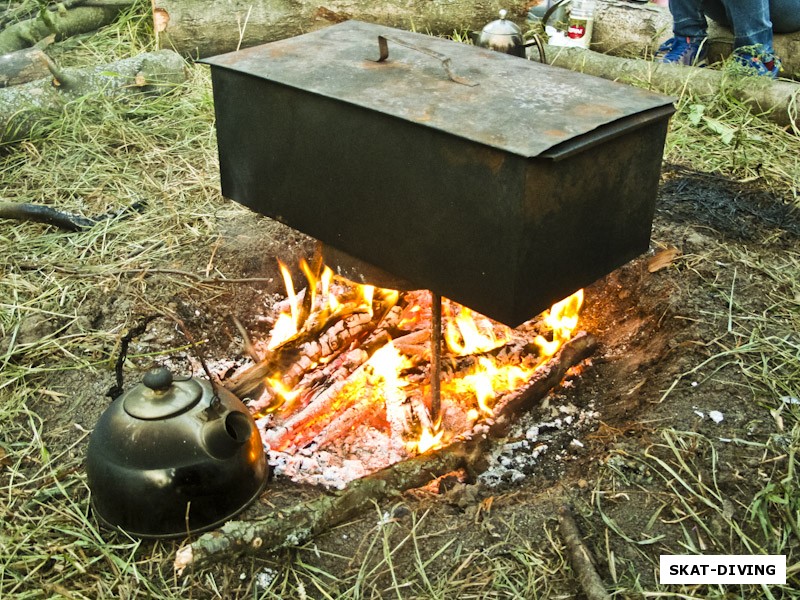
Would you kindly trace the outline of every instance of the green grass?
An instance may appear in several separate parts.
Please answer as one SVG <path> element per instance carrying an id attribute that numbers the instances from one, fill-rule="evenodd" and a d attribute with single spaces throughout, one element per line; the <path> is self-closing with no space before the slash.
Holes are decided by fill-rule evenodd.
<path id="1" fill-rule="evenodd" d="M 180 579 L 170 572 L 175 546 L 171 543 L 148 544 L 100 532 L 90 512 L 81 452 L 87 433 L 73 430 L 69 445 L 30 408 L 48 401 L 48 384 L 64 373 L 82 369 L 87 379 L 111 368 L 119 338 L 149 304 L 166 304 L 175 293 L 214 293 L 191 277 L 152 278 L 150 272 L 181 269 L 190 257 L 205 251 L 220 219 L 243 210 L 220 198 L 210 83 L 205 66 L 190 66 L 188 83 L 168 94 L 123 105 L 88 96 L 67 106 L 63 115 L 42 127 L 39 138 L 4 148 L 0 157 L 0 196 L 9 200 L 41 203 L 91 216 L 146 201 L 145 209 L 133 218 L 110 220 L 81 233 L 67 234 L 37 224 L 4 222 L 0 230 L 0 535 L 0 598 L 479 598 L 557 598 L 574 586 L 561 543 L 550 524 L 533 540 L 511 534 L 478 550 L 468 549 L 446 531 L 428 532 L 425 514 L 413 514 L 409 522 L 382 521 L 355 543 L 352 556 L 321 556 L 314 543 L 268 559 L 236 561 L 229 569 L 210 569 Z M 728 498 L 717 484 L 719 443 L 695 432 L 663 429 L 650 447 L 623 457 L 659 486 L 658 494 L 611 459 L 585 515 L 599 519 L 599 536 L 606 542 L 603 560 L 618 596 L 724 597 L 726 590 L 715 588 L 664 589 L 645 586 L 639 564 L 653 565 L 668 538 L 673 551 L 697 552 L 706 550 L 787 553 L 794 587 L 746 590 L 749 594 L 800 598 L 798 540 L 800 497 L 797 489 L 800 407 L 781 399 L 800 396 L 800 344 L 796 335 L 800 321 L 800 258 L 795 252 L 766 262 L 750 249 L 729 244 L 724 255 L 774 281 L 768 312 L 756 313 L 738 301 L 735 284 L 705 281 L 728 300 L 729 310 L 702 317 L 726 324 L 726 334 L 711 346 L 710 368 L 731 365 L 745 374 L 774 417 L 765 434 L 740 449 L 758 464 L 757 490 L 749 497 Z M 725 97 L 703 104 L 681 97 L 669 132 L 665 161 L 757 183 L 800 203 L 800 139 Z M 103 32 L 66 41 L 52 55 L 64 67 L 107 62 L 153 49 L 147 3 L 141 1 Z M 624 492 L 653 502 L 649 529 L 628 529 L 610 514 Z M 108 314 L 101 310 L 110 294 L 126 299 Z M 446 554 L 456 567 L 444 573 L 437 566 Z M 630 551 L 622 556 L 610 548 L 621 539 Z M 94 319 L 86 319 L 87 306 L 95 307 Z"/>

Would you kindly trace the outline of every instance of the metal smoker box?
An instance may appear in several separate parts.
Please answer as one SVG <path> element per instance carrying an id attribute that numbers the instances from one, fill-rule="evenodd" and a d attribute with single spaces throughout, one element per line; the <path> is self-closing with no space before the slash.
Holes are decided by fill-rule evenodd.
<path id="1" fill-rule="evenodd" d="M 514 327 L 648 249 L 667 123 L 674 110 L 671 99 L 629 86 L 442 39 L 350 20 L 309 34 L 207 59 L 211 67 L 223 195 L 357 258 Z"/>

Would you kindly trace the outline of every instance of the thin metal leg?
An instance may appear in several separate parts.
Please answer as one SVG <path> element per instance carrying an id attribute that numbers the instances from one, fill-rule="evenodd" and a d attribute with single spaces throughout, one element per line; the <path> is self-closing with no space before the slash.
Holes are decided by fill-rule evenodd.
<path id="1" fill-rule="evenodd" d="M 438 294 L 431 292 L 431 353 L 432 357 L 431 364 L 431 421 L 434 429 L 438 429 L 440 419 L 441 397 L 441 365 L 442 343 L 442 297 Z"/>

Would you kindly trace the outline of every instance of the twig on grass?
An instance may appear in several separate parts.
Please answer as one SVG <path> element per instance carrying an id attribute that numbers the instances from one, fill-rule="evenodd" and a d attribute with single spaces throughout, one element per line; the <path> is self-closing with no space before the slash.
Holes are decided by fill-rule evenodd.
<path id="1" fill-rule="evenodd" d="M 559 530 L 569 551 L 570 561 L 582 588 L 588 600 L 610 600 L 610 596 L 607 592 L 605 587 L 594 566 L 592 557 L 582 538 L 569 506 L 564 505 L 559 508 L 558 514 Z"/>
<path id="2" fill-rule="evenodd" d="M 0 219 L 6 219 L 37 222 L 53 225 L 62 229 L 73 232 L 85 230 L 104 220 L 120 217 L 135 212 L 139 212 L 145 205 L 145 201 L 138 201 L 128 207 L 118 210 L 112 211 L 94 218 L 90 218 L 61 211 L 45 205 L 26 203 L 0 201 Z"/>

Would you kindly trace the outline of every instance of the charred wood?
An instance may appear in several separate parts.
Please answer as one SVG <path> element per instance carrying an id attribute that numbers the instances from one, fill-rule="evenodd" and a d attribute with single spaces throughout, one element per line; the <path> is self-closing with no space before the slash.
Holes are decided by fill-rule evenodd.
<path id="1" fill-rule="evenodd" d="M 28 203 L 8 202 L 0 199 L 0 219 L 6 219 L 35 222 L 47 224 L 72 232 L 85 230 L 104 220 L 123 217 L 128 213 L 139 212 L 145 204 L 144 202 L 137 202 L 132 205 L 121 210 L 113 211 L 97 217 L 89 218 L 64 212 L 45 205 Z"/>
<path id="2" fill-rule="evenodd" d="M 241 554 L 269 554 L 279 549 L 304 543 L 315 536 L 355 516 L 369 506 L 399 492 L 423 486 L 432 480 L 459 469 L 464 469 L 473 475 L 485 468 L 485 454 L 491 443 L 488 438 L 480 436 L 469 440 L 456 442 L 436 451 L 432 451 L 393 465 L 373 474 L 351 482 L 345 489 L 298 504 L 289 509 L 253 521 L 230 521 L 217 531 L 206 533 L 192 543 L 178 549 L 173 567 L 179 573 L 216 561 L 227 560 Z M 567 343 L 540 371 L 523 391 L 526 400 L 515 403 L 507 402 L 503 408 L 503 416 L 510 422 L 510 411 L 536 403 L 547 395 L 563 378 L 567 371 L 588 356 L 597 345 L 593 336 L 583 333 Z M 494 430 L 502 432 L 504 427 L 499 421 Z"/>

